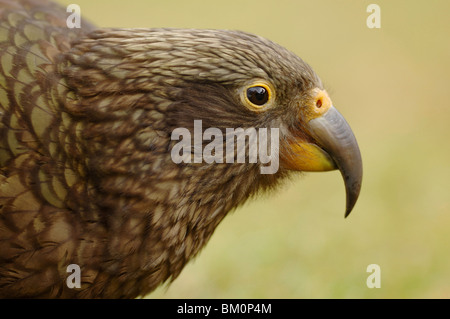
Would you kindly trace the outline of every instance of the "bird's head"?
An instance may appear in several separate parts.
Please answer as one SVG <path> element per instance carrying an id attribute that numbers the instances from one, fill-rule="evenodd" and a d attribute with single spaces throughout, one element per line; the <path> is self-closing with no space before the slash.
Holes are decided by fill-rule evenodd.
<path id="1" fill-rule="evenodd" d="M 202 120 L 204 130 L 208 128 L 217 128 L 224 132 L 228 128 L 279 128 L 279 175 L 291 171 L 325 171 L 340 169 L 345 182 L 347 197 L 346 216 L 350 213 L 359 195 L 362 176 L 362 166 L 360 152 L 355 138 L 348 124 L 334 106 L 320 79 L 309 65 L 290 51 L 264 38 L 239 31 L 169 29 L 123 30 L 99 30 L 90 34 L 88 39 L 82 39 L 69 54 L 69 59 L 76 68 L 68 68 L 66 74 L 71 82 L 77 86 L 77 96 L 95 99 L 103 95 L 102 109 L 90 102 L 84 105 L 97 108 L 90 116 L 103 110 L 110 118 L 117 111 L 112 103 L 104 102 L 105 96 L 112 101 L 121 95 L 136 96 L 129 108 L 135 110 L 146 110 L 153 117 L 133 116 L 133 121 L 140 121 L 141 128 L 150 126 L 156 131 L 169 133 L 179 127 L 188 129 L 193 133 L 195 120 Z"/>

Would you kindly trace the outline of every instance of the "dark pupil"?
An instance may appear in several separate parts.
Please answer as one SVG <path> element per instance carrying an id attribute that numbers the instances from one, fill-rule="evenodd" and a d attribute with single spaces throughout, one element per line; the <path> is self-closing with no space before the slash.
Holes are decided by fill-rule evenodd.
<path id="1" fill-rule="evenodd" d="M 259 106 L 264 104 L 268 101 L 269 95 L 267 91 L 264 87 L 258 86 L 254 86 L 256 87 L 252 87 L 247 90 L 247 96 L 248 100 L 254 104 L 259 105 Z"/>

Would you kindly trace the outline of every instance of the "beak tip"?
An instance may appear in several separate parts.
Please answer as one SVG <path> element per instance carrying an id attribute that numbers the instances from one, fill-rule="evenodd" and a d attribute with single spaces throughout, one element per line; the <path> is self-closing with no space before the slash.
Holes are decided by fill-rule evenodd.
<path id="1" fill-rule="evenodd" d="M 361 187 L 361 181 L 362 171 L 359 176 L 359 179 L 357 183 L 346 183 L 347 193 L 347 201 L 346 205 L 345 218 L 349 216 L 355 205 L 359 196 Z"/>
<path id="2" fill-rule="evenodd" d="M 353 204 L 351 207 L 347 207 L 346 209 L 344 218 L 347 218 L 350 214 L 353 208 Z"/>

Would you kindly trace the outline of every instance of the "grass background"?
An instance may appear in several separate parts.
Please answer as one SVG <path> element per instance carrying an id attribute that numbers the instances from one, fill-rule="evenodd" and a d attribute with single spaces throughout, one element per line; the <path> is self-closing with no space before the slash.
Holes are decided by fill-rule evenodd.
<path id="1" fill-rule="evenodd" d="M 450 147 L 448 141 L 450 137 L 450 42 L 449 1 L 402 1 L 376 0 L 381 9 L 381 29 L 368 29 L 366 7 L 373 1 L 348 0 L 288 1 L 282 0 L 232 1 L 187 1 L 59 0 L 64 5 L 75 2 L 81 6 L 82 15 L 102 27 L 174 27 L 238 29 L 259 34 L 279 43 L 299 55 L 313 67 L 325 83 L 335 105 L 347 119 L 357 137 L 363 157 L 364 175 L 361 196 L 352 214 L 344 221 L 345 191 L 339 172 L 307 174 L 288 184 L 275 194 L 250 202 L 227 217 L 218 228 L 207 246 L 172 285 L 162 287 L 146 297 L 153 298 L 450 298 Z M 381 289 L 370 289 L 366 286 L 367 266 L 374 263 L 381 266 Z"/>

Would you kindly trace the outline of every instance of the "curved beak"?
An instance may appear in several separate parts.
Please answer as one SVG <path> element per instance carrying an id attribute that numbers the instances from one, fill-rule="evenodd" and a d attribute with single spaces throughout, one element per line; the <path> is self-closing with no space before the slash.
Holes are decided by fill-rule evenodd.
<path id="1" fill-rule="evenodd" d="M 311 135 L 321 148 L 328 154 L 339 169 L 345 182 L 346 192 L 346 207 L 345 218 L 349 215 L 353 208 L 359 196 L 362 179 L 362 161 L 360 151 L 355 137 L 350 127 L 341 114 L 332 105 L 322 116 L 311 119 L 306 125 Z M 326 156 L 323 161 L 326 162 Z"/>
<path id="2" fill-rule="evenodd" d="M 333 106 L 330 98 L 325 90 L 318 88 L 314 88 L 311 93 L 311 98 L 300 110 L 300 115 L 309 136 L 312 140 L 307 141 L 299 138 L 290 143 L 291 155 L 284 160 L 285 167 L 289 169 L 304 171 L 328 171 L 338 168 L 342 175 L 345 183 L 346 193 L 346 205 L 345 218 L 349 215 L 353 208 L 359 196 L 362 179 L 362 163 L 360 151 L 355 137 L 350 127 L 342 116 Z"/>

